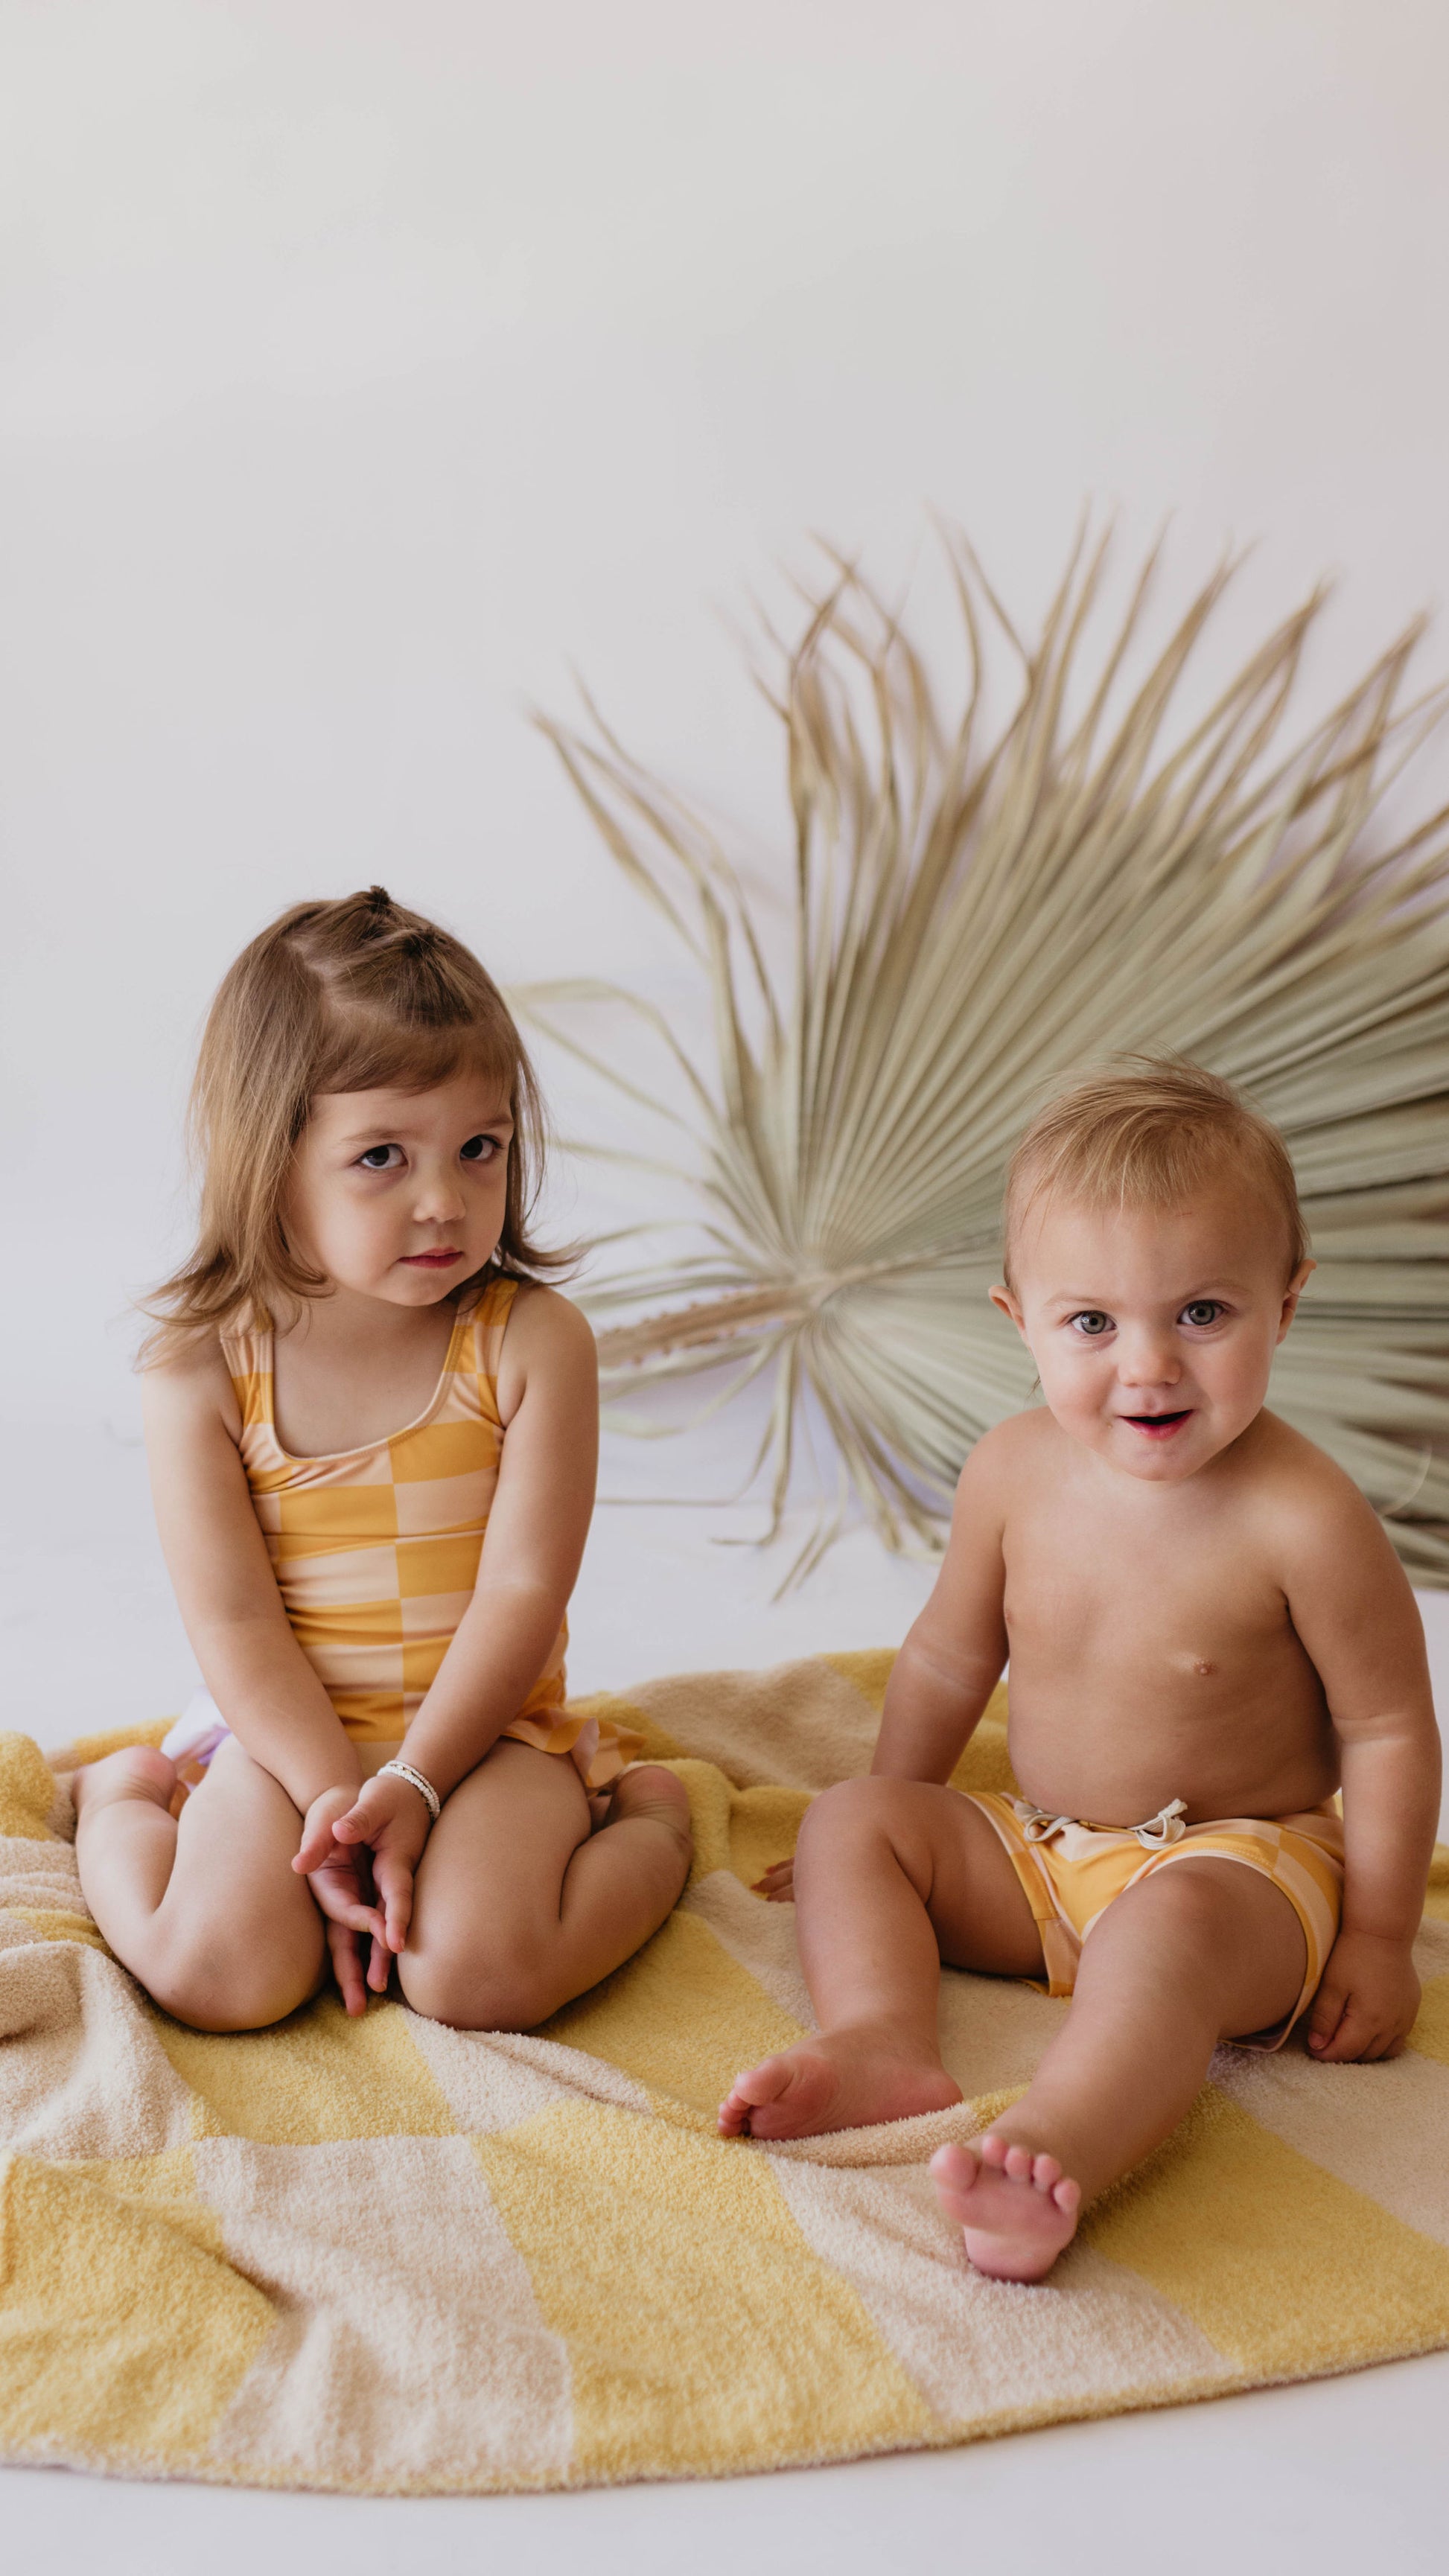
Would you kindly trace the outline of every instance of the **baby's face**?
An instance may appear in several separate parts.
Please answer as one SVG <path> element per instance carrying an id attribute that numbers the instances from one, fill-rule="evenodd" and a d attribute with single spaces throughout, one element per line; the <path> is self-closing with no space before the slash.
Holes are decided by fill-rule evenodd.
<path id="1" fill-rule="evenodd" d="M 1095 1209 L 1047 1197 L 1032 1210 L 1014 1252 L 1017 1291 L 994 1289 L 992 1300 L 1016 1322 L 1034 1357 L 1046 1402 L 1061 1428 L 1129 1476 L 1159 1483 L 1178 1482 L 1198 1471 L 1247 1429 L 1264 1404 L 1273 1352 L 1286 1333 L 1311 1262 L 1285 1284 L 1281 1225 L 1255 1192 L 1224 1179 L 1178 1209 Z"/>
<path id="2" fill-rule="evenodd" d="M 426 1091 L 383 1090 L 318 1095 L 297 1150 L 285 1208 L 286 1229 L 305 1259 L 338 1288 L 409 1307 L 432 1306 L 488 1262 L 504 1223 L 509 1148 L 513 1132 L 506 1094 L 489 1077 L 466 1073 Z"/>

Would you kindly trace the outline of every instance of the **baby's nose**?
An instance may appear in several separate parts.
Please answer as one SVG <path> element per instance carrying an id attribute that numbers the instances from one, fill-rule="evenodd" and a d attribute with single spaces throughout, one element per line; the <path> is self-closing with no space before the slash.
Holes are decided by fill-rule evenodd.
<path id="1" fill-rule="evenodd" d="M 1123 1335 L 1119 1342 L 1118 1371 L 1120 1382 L 1130 1386 L 1137 1386 L 1174 1383 L 1180 1374 L 1180 1361 L 1168 1337 L 1150 1333 Z"/>

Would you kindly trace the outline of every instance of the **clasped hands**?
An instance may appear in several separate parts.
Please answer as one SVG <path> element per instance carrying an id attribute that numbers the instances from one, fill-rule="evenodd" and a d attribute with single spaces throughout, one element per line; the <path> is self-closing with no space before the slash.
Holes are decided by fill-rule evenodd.
<path id="1" fill-rule="evenodd" d="M 403 1951 L 412 1914 L 414 1875 L 432 1824 L 422 1793 L 394 1773 L 354 1786 L 324 1789 L 307 1807 L 300 1846 L 291 1867 L 306 1876 L 325 1923 L 333 1972 L 347 2013 L 353 2017 L 365 2012 L 367 1988 L 381 1994 L 387 1987 L 392 1958 Z M 365 1978 L 357 1944 L 360 1934 L 370 1943 Z"/>

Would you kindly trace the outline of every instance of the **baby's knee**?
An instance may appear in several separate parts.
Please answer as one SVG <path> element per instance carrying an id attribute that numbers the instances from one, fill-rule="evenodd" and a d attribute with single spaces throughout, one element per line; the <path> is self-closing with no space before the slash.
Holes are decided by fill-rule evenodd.
<path id="1" fill-rule="evenodd" d="M 916 1785 L 866 1776 L 838 1783 L 817 1796 L 808 1808 L 800 1828 L 799 1849 L 826 1848 L 888 1832 L 902 1819 L 907 1803 L 900 1793 Z"/>

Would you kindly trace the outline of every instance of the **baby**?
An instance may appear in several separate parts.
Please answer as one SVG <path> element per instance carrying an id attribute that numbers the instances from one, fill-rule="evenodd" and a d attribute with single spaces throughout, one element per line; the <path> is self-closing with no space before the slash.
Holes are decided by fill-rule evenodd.
<path id="1" fill-rule="evenodd" d="M 991 1295 L 1030 1347 L 1046 1403 L 991 1430 L 967 1459 L 940 1579 L 894 1665 L 871 1776 L 832 1788 L 808 1810 L 793 1870 L 802 1958 L 820 2034 L 740 2075 L 719 2116 L 722 2133 L 774 2140 L 936 2111 L 962 2098 L 937 2050 L 938 1963 L 1045 1982 L 1075 2002 L 1026 2092 L 971 2149 L 950 2144 L 932 2159 L 939 2195 L 981 2272 L 1017 2281 L 1041 2278 L 1075 2233 L 1082 2206 L 1166 2139 L 1194 2099 L 1219 2041 L 1274 2050 L 1307 2012 L 1309 2050 L 1321 2063 L 1385 2059 L 1402 2051 L 1420 1996 L 1412 1961 L 1439 1804 L 1439 1748 L 1420 1624 L 1409 1586 L 1372 1508 L 1323 1452 L 1264 1408 L 1270 1367 L 1311 1270 L 1289 1157 L 1278 1134 L 1222 1081 L 1189 1063 L 1138 1059 L 1084 1080 L 1036 1118 L 1007 1178 L 1005 1280 Z M 953 1792 L 946 1784 L 1010 1654 L 1010 1753 L 1021 1796 Z M 790 1893 L 790 1864 L 765 1889 Z"/>

